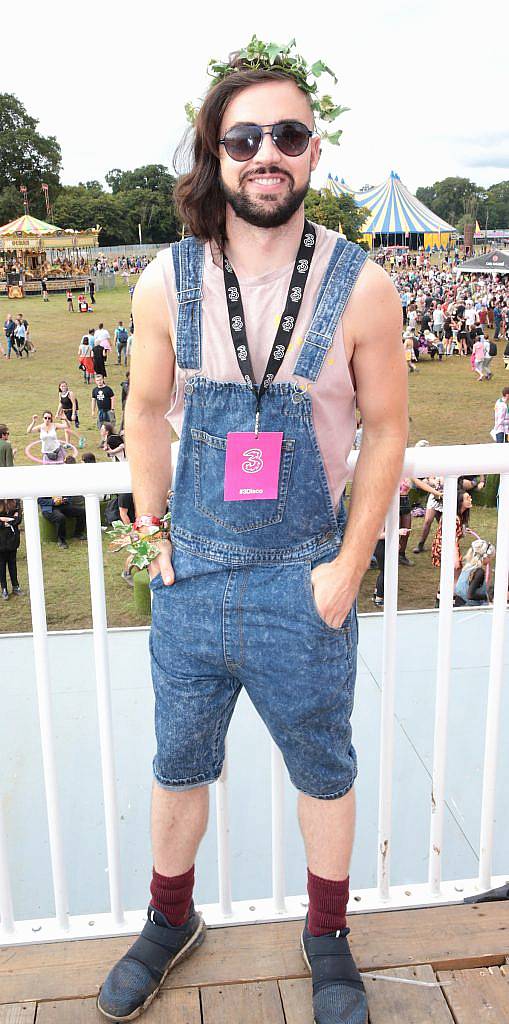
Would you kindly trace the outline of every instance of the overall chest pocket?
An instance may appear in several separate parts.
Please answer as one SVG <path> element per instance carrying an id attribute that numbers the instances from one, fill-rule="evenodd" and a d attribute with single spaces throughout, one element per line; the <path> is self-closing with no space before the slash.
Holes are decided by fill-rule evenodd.
<path id="1" fill-rule="evenodd" d="M 271 500 L 224 501 L 224 484 L 226 453 L 226 438 L 218 437 L 196 428 L 190 428 L 193 441 L 195 507 L 200 512 L 230 532 L 238 534 L 281 523 L 284 515 L 292 466 L 295 443 L 295 439 L 283 439 L 279 477 L 278 498 Z"/>

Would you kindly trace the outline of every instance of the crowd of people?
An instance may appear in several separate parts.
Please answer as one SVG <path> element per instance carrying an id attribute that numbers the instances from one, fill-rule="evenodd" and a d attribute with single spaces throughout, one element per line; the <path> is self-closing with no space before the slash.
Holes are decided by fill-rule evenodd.
<path id="1" fill-rule="evenodd" d="M 490 380 L 492 376 L 491 361 L 498 353 L 497 341 L 505 341 L 504 356 L 505 369 L 509 368 L 509 283 L 507 277 L 480 274 L 463 277 L 460 266 L 444 263 L 441 267 L 428 263 L 421 265 L 389 266 L 388 271 L 400 295 L 403 312 L 403 340 L 409 372 L 415 372 L 420 359 L 426 355 L 439 361 L 455 356 L 470 359 L 472 370 L 477 381 Z M 488 328 L 493 331 L 493 337 L 488 336 Z"/>

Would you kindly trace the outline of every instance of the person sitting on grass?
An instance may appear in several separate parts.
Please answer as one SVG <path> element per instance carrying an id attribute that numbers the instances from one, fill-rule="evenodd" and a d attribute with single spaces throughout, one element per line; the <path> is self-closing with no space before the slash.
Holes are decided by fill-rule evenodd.
<path id="1" fill-rule="evenodd" d="M 22 594 L 17 575 L 17 553 L 20 543 L 20 534 L 19 527 L 22 518 L 21 503 L 19 499 L 0 499 L 0 587 L 3 600 L 9 600 L 9 595 L 7 587 L 7 569 L 9 572 L 13 594 L 18 596 Z"/>
<path id="2" fill-rule="evenodd" d="M 493 599 L 492 560 L 495 555 L 495 547 L 487 541 L 478 538 L 472 544 L 464 557 L 461 571 L 456 583 L 454 593 L 455 605 L 477 606 L 489 603 Z"/>
<path id="3" fill-rule="evenodd" d="M 43 517 L 56 526 L 57 530 L 57 547 L 64 549 L 68 548 L 66 537 L 66 519 L 71 518 L 76 520 L 76 524 L 74 537 L 78 540 L 86 540 L 86 519 L 84 509 L 80 508 L 74 497 L 38 497 L 38 503 Z"/>
<path id="4" fill-rule="evenodd" d="M 100 433 L 102 440 L 102 446 L 109 457 L 115 461 L 125 461 L 125 450 L 124 439 L 120 434 L 116 433 L 111 423 L 103 423 L 100 429 Z"/>

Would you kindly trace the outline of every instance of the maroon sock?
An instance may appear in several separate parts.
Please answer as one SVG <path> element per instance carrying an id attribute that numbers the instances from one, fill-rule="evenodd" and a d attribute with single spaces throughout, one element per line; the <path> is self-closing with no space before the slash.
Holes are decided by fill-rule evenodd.
<path id="1" fill-rule="evenodd" d="M 181 926 L 187 919 L 191 902 L 194 884 L 194 865 L 186 872 L 178 876 L 170 877 L 158 874 L 154 867 L 152 880 L 150 885 L 151 897 L 151 905 L 165 915 L 172 926 Z"/>
<path id="2" fill-rule="evenodd" d="M 309 898 L 308 919 L 308 928 L 312 935 L 319 936 L 344 929 L 346 925 L 346 911 L 349 895 L 349 877 L 342 881 L 328 880 L 312 874 L 308 868 L 308 881 L 307 885 Z"/>

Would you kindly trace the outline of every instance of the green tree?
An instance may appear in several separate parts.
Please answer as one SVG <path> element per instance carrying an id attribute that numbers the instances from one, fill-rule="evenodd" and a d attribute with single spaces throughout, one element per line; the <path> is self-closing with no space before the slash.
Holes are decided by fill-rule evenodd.
<path id="1" fill-rule="evenodd" d="M 362 226 L 369 214 L 369 209 L 357 207 L 353 199 L 347 194 L 337 196 L 329 189 L 317 190 L 310 188 L 305 199 L 305 207 L 306 217 L 332 230 L 337 231 L 340 222 L 344 235 L 350 240 L 357 243 L 362 232 Z"/>
<path id="2" fill-rule="evenodd" d="M 63 187 L 54 203 L 54 218 L 58 225 L 64 228 L 73 228 L 77 230 L 85 230 L 99 225 L 101 229 L 98 242 L 102 245 L 111 245 L 128 243 L 135 240 L 129 237 L 129 226 L 124 211 L 121 206 L 111 194 L 102 192 L 98 195 L 83 185 Z"/>
<path id="3" fill-rule="evenodd" d="M 477 215 L 482 217 L 485 199 L 485 191 L 469 179 L 460 177 L 448 177 L 425 188 L 419 187 L 416 191 L 416 198 L 444 220 L 456 227 L 465 214 L 465 202 L 470 196 L 478 199 L 477 210 Z"/>
<path id="4" fill-rule="evenodd" d="M 486 208 L 483 222 L 479 224 L 483 229 L 486 222 L 486 213 L 488 217 L 488 228 L 497 229 L 509 229 L 509 181 L 504 181 L 493 185 L 487 189 L 486 193 L 487 197 L 486 204 Z"/>
<path id="5" fill-rule="evenodd" d="M 152 164 L 140 167 L 130 171 L 123 171 L 117 168 L 113 169 L 105 175 L 105 179 L 113 194 L 140 189 L 172 195 L 175 179 L 164 165 L 158 164 Z"/>
<path id="6" fill-rule="evenodd" d="M 6 189 L 16 189 L 18 193 L 17 215 L 21 214 L 24 208 L 19 190 L 20 185 L 27 186 L 30 212 L 39 217 L 46 217 L 44 197 L 41 188 L 41 183 L 47 183 L 50 188 L 50 195 L 52 199 L 60 186 L 61 153 L 60 146 L 54 136 L 43 136 L 37 130 L 38 120 L 30 116 L 24 106 L 13 93 L 0 93 L 0 193 L 4 194 Z M 9 206 L 10 199 L 5 200 Z"/>

